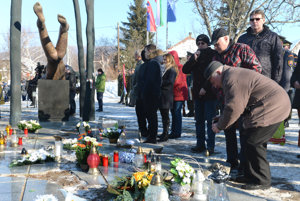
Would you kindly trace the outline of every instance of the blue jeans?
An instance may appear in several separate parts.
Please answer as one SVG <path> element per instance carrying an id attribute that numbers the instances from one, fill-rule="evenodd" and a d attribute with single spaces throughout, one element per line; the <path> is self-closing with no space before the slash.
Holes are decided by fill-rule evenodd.
<path id="1" fill-rule="evenodd" d="M 195 117 L 196 121 L 195 125 L 196 127 L 197 145 L 198 147 L 205 148 L 205 141 L 206 141 L 208 150 L 214 150 L 215 144 L 215 134 L 212 130 L 212 120 L 216 115 L 216 106 L 217 102 L 216 100 L 206 101 L 199 100 L 195 100 Z M 205 134 L 206 134 L 205 129 L 205 121 L 206 119 L 207 127 L 207 138 L 206 140 Z"/>
<path id="2" fill-rule="evenodd" d="M 103 93 L 105 92 L 97 92 L 97 98 L 100 112 L 101 111 L 103 111 Z"/>
<path id="3" fill-rule="evenodd" d="M 173 134 L 175 136 L 179 137 L 181 136 L 182 128 L 182 114 L 181 112 L 184 101 L 174 101 L 173 103 L 173 107 L 171 111 L 172 117 L 171 134 Z"/>

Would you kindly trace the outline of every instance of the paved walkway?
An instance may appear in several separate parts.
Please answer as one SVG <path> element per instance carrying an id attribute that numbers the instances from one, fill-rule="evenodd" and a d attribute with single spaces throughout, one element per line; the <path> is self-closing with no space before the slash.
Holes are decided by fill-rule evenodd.
<path id="1" fill-rule="evenodd" d="M 65 200 L 65 196 L 70 197 L 70 193 L 75 193 L 79 196 L 89 200 L 109 200 L 109 196 L 105 191 L 105 182 L 101 176 L 91 176 L 77 168 L 75 164 L 75 154 L 71 151 L 64 151 L 61 163 L 54 162 L 9 168 L 11 160 L 20 158 L 20 154 L 23 147 L 30 151 L 51 145 L 55 145 L 53 135 L 60 135 L 67 138 L 72 138 L 76 137 L 75 126 L 80 119 L 76 116 L 70 118 L 69 122 L 41 122 L 42 127 L 37 134 L 29 134 L 28 138 L 23 140 L 23 146 L 15 148 L 7 147 L 0 151 L 0 201 L 32 201 L 39 195 L 50 194 L 54 195 L 58 200 Z M 224 151 L 222 151 L 216 157 L 206 158 L 202 155 L 190 154 L 188 150 L 194 142 L 188 139 L 195 137 L 187 134 L 178 140 L 171 140 L 167 143 L 156 145 L 148 145 L 142 144 L 143 147 L 154 148 L 163 147 L 162 157 L 163 167 L 169 168 L 169 161 L 173 159 L 175 155 L 182 157 L 188 155 L 192 155 L 205 169 L 209 163 L 217 162 L 224 163 Z M 107 104 L 106 113 L 97 114 L 96 121 L 90 123 L 95 133 L 100 127 L 113 125 L 116 120 L 121 124 L 126 124 L 128 138 L 137 138 L 136 123 L 133 124 L 134 119 L 123 117 L 117 118 L 113 111 L 108 108 L 119 107 L 117 103 Z M 266 198 L 269 197 L 262 194 L 261 196 L 257 193 L 248 192 L 240 190 L 239 185 L 232 183 L 227 185 L 230 201 L 251 200 L 255 201 L 268 200 L 275 200 Z M 110 183 L 116 176 L 121 176 L 132 170 L 132 166 L 124 164 L 112 165 L 106 169 L 101 168 Z M 1 106 L 0 130 L 4 130 L 4 127 L 8 124 L 9 116 L 9 105 Z M 22 120 L 37 119 L 37 109 L 24 107 L 22 113 Z M 111 154 L 115 150 L 121 150 L 104 140 L 102 153 Z M 300 197 L 298 192 L 292 192 L 293 196 L 291 200 L 296 200 Z M 123 109 L 128 110 L 128 114 L 134 113 L 134 108 L 124 107 Z M 188 124 L 192 124 L 189 119 L 184 119 L 184 123 Z M 224 144 L 217 142 L 217 145 L 224 146 Z M 21 130 L 17 134 L 22 135 Z M 63 195 L 66 192 L 71 192 L 68 194 Z M 135 146 L 141 145 L 136 143 Z"/>

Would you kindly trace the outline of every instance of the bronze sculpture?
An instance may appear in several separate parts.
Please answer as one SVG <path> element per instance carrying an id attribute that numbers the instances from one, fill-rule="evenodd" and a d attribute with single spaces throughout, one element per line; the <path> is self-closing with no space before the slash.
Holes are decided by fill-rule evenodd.
<path id="1" fill-rule="evenodd" d="M 33 9 L 38 18 L 37 22 L 37 26 L 39 30 L 39 32 L 41 43 L 47 58 L 47 62 L 48 62 L 46 66 L 47 70 L 46 79 L 61 80 L 65 80 L 65 65 L 63 62 L 63 57 L 65 56 L 67 48 L 68 38 L 68 33 L 69 25 L 65 17 L 59 14 L 58 15 L 58 21 L 60 25 L 59 35 L 57 43 L 55 48 L 51 41 L 46 28 L 45 22 L 45 18 L 43 12 L 42 7 L 38 1 L 34 6 Z"/>

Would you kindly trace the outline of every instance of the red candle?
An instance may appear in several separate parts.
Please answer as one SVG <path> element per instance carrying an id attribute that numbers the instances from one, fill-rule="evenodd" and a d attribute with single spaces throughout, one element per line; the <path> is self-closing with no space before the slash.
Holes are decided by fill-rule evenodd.
<path id="1" fill-rule="evenodd" d="M 18 144 L 21 145 L 22 145 L 22 137 L 19 137 L 18 140 Z"/>
<path id="2" fill-rule="evenodd" d="M 144 154 L 144 163 L 147 163 L 147 156 L 148 155 Z"/>
<path id="3" fill-rule="evenodd" d="M 24 128 L 24 134 L 27 135 L 28 133 L 28 129 L 26 128 Z"/>
<path id="4" fill-rule="evenodd" d="M 119 156 L 118 151 L 115 151 L 114 154 L 113 161 L 115 162 L 119 162 Z"/>
<path id="5" fill-rule="evenodd" d="M 12 135 L 13 129 L 11 127 L 9 130 L 9 135 Z"/>
<path id="6" fill-rule="evenodd" d="M 104 167 L 108 167 L 108 156 L 106 155 L 104 155 L 102 159 L 102 163 Z"/>

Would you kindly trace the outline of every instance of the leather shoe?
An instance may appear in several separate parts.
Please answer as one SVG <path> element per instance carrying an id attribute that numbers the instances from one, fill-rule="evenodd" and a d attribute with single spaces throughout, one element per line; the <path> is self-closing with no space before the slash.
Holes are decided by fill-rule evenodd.
<path id="1" fill-rule="evenodd" d="M 253 184 L 244 184 L 246 185 L 242 185 L 241 188 L 247 190 L 257 190 L 261 189 L 262 190 L 268 189 L 272 186 L 271 185 L 267 185 Z"/>
<path id="2" fill-rule="evenodd" d="M 238 176 L 234 178 L 229 179 L 232 181 L 239 183 L 248 183 L 251 181 L 249 179 L 243 176 Z"/>
<path id="3" fill-rule="evenodd" d="M 176 139 L 181 137 L 182 136 L 177 136 L 172 133 L 173 134 L 171 134 L 167 137 L 170 139 Z"/>
<path id="4" fill-rule="evenodd" d="M 157 144 L 157 140 L 152 138 L 149 138 L 142 143 L 146 143 Z"/>
<path id="5" fill-rule="evenodd" d="M 162 134 L 159 138 L 158 142 L 163 142 L 168 141 L 168 134 Z"/>
<path id="6" fill-rule="evenodd" d="M 205 151 L 207 149 L 205 147 L 201 147 L 195 146 L 196 147 L 192 147 L 191 150 L 192 152 L 197 153 L 201 153 Z"/>

